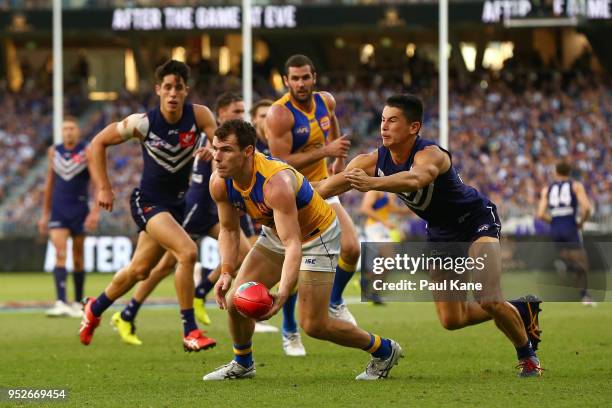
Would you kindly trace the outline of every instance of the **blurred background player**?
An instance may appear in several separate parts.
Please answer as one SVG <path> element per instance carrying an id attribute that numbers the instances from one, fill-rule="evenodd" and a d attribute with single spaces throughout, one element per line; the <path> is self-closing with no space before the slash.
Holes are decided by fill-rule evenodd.
<path id="1" fill-rule="evenodd" d="M 55 250 L 55 265 L 53 271 L 57 299 L 53 307 L 46 311 L 46 315 L 54 317 L 60 316 L 81 317 L 81 306 L 79 302 L 83 297 L 85 279 L 83 250 L 86 230 L 91 232 L 96 228 L 99 218 L 99 209 L 95 204 L 90 212 L 88 204 L 90 174 L 89 149 L 87 143 L 81 139 L 78 121 L 75 117 L 65 117 L 62 126 L 62 143 L 49 147 L 47 154 L 48 168 L 45 183 L 43 213 L 38 223 L 39 232 L 43 237 L 48 233 Z M 73 277 L 75 302 L 68 305 L 66 291 L 67 272 L 66 267 L 68 238 L 72 238 Z"/>
<path id="2" fill-rule="evenodd" d="M 257 133 L 256 150 L 267 156 L 270 156 L 270 152 L 268 144 L 268 139 L 266 133 L 266 119 L 268 111 L 274 102 L 269 99 L 263 99 L 254 103 L 250 111 L 251 121 L 255 128 Z"/>
<path id="3" fill-rule="evenodd" d="M 570 179 L 572 168 L 570 164 L 565 161 L 561 161 L 555 165 L 555 180 L 548 186 L 541 190 L 540 199 L 537 211 L 537 218 L 550 223 L 550 235 L 552 240 L 557 243 L 560 257 L 566 265 L 568 270 L 574 271 L 577 275 L 577 283 L 580 288 L 582 303 L 589 306 L 594 306 L 595 304 L 588 292 L 588 259 L 586 251 L 583 245 L 582 228 L 591 215 L 592 207 L 582 183 Z"/>
<path id="4" fill-rule="evenodd" d="M 423 120 L 423 103 L 416 95 L 401 94 L 388 97 L 383 110 L 380 128 L 383 146 L 367 154 L 361 154 L 351 161 L 345 171 L 322 182 L 316 187 L 323 197 L 345 192 L 352 188 L 363 192 L 372 190 L 393 192 L 417 215 L 427 221 L 427 240 L 431 243 L 452 243 L 455 248 L 463 242 L 470 244 L 466 254 L 473 258 L 481 257 L 489 259 L 481 275 L 472 274 L 475 282 L 483 282 L 483 291 L 474 294 L 476 302 L 467 302 L 464 292 L 461 300 L 450 297 L 441 297 L 439 292 L 433 292 L 438 317 L 443 327 L 449 330 L 456 330 L 493 319 L 499 330 L 503 332 L 515 347 L 520 368 L 519 377 L 540 376 L 542 370 L 535 351 L 540 340 L 538 317 L 540 300 L 528 296 L 518 301 L 506 302 L 501 297 L 501 252 L 499 241 L 501 226 L 494 203 L 476 189 L 463 183 L 452 163 L 450 153 L 433 142 L 420 137 Z M 440 271 L 430 271 L 432 279 L 437 279 Z"/>
<path id="5" fill-rule="evenodd" d="M 350 144 L 346 136 L 341 136 L 338 121 L 335 115 L 335 100 L 329 92 L 315 92 L 316 72 L 314 65 L 310 59 L 303 55 L 292 55 L 285 64 L 284 84 L 290 91 L 275 102 L 267 112 L 266 125 L 268 142 L 272 156 L 283 160 L 299 171 L 312 183 L 328 178 L 327 158 L 333 158 L 332 171 L 337 172 L 344 168 L 344 160 L 347 156 Z M 330 298 L 329 310 L 330 316 L 356 324 L 355 319 L 349 311 L 342 297 L 342 293 L 353 275 L 359 258 L 360 246 L 355 227 L 337 197 L 332 197 L 328 201 L 337 214 L 342 233 L 340 254 Z M 296 294 L 287 301 L 287 306 L 283 312 L 283 334 L 285 342 L 301 343 L 294 316 Z"/>
<path id="6" fill-rule="evenodd" d="M 216 345 L 214 340 L 206 337 L 197 327 L 193 307 L 194 290 L 193 271 L 197 255 L 197 246 L 182 227 L 185 204 L 185 193 L 187 189 L 194 155 L 200 155 L 201 159 L 210 159 L 210 153 L 206 148 L 196 149 L 202 131 L 211 135 L 215 128 L 214 118 L 209 109 L 202 105 L 194 105 L 184 102 L 188 94 L 189 67 L 184 63 L 174 60 L 169 60 L 155 70 L 156 83 L 155 90 L 160 99 L 159 106 L 144 114 L 140 113 L 131 115 L 120 122 L 110 124 L 92 140 L 92 174 L 99 189 L 97 201 L 100 206 L 110 212 L 113 208 L 114 194 L 107 174 L 106 149 L 110 146 L 123 143 L 134 137 L 141 142 L 144 165 L 140 186 L 133 191 L 131 199 L 132 216 L 140 231 L 137 244 L 130 264 L 116 273 L 112 281 L 98 298 L 87 298 L 84 307 L 84 315 L 81 323 L 80 338 L 82 344 L 89 345 L 95 330 L 101 320 L 101 315 L 114 301 L 127 292 L 139 281 L 145 279 L 167 250 L 177 261 L 175 284 L 183 325 L 183 344 L 185 351 L 198 351 Z"/>
<path id="7" fill-rule="evenodd" d="M 236 277 L 234 288 L 248 281 L 257 281 L 270 288 L 279 282 L 279 288 L 270 311 L 261 319 L 268 319 L 279 311 L 295 287 L 299 285 L 300 323 L 306 333 L 313 337 L 347 347 L 360 348 L 371 354 L 372 358 L 365 371 L 355 379 L 372 380 L 386 377 L 401 356 L 401 347 L 395 342 L 367 332 L 346 321 L 329 317 L 327 310 L 340 244 L 340 230 L 335 212 L 313 189 L 307 179 L 286 163 L 265 156 L 255 151 L 256 132 L 253 126 L 242 120 L 227 121 L 217 130 L 213 141 L 214 157 L 217 167 L 211 179 L 211 194 L 218 206 L 221 229 L 219 241 L 222 266 L 222 274 L 215 287 L 216 300 L 223 309 L 227 309 L 235 357 L 231 362 L 204 376 L 204 380 L 222 380 L 254 377 L 255 369 L 252 353 L 252 338 L 255 320 L 242 316 L 233 305 L 231 292 L 226 301 L 226 295 L 231 286 L 237 264 L 239 223 L 235 216 L 236 208 L 246 212 L 263 224 L 264 232 L 247 256 Z"/>
<path id="8" fill-rule="evenodd" d="M 367 217 L 365 223 L 364 231 L 367 242 L 379 243 L 390 242 L 401 242 L 401 232 L 396 227 L 400 223 L 395 223 L 392 219 L 392 214 L 411 214 L 411 211 L 406 207 L 396 205 L 395 200 L 389 193 L 371 190 L 365 193 L 363 196 L 360 208 L 360 212 Z M 379 254 L 372 256 L 394 256 L 394 247 L 386 247 L 382 246 Z M 363 273 L 361 283 L 362 289 L 371 287 L 369 283 L 372 277 L 371 274 Z M 374 305 L 383 305 L 377 293 L 369 293 L 368 297 L 372 300 Z"/>
<path id="9" fill-rule="evenodd" d="M 364 231 L 367 242 L 395 242 L 398 234 L 397 227 L 398 224 L 393 222 L 392 218 L 392 214 L 398 214 L 407 215 L 412 213 L 407 207 L 403 207 L 396 205 L 395 198 L 386 192 L 376 191 L 368 191 L 363 196 L 360 208 L 361 213 L 367 217 L 365 223 Z"/>

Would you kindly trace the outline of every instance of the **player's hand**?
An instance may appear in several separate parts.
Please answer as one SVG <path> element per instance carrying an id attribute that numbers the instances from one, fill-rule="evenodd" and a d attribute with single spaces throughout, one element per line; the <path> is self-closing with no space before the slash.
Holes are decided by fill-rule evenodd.
<path id="1" fill-rule="evenodd" d="M 112 213 L 113 208 L 114 194 L 112 189 L 100 189 L 97 195 L 97 202 L 98 206 Z"/>
<path id="2" fill-rule="evenodd" d="M 49 215 L 43 215 L 40 219 L 37 224 L 38 228 L 38 230 L 41 236 L 46 236 L 48 232 L 48 229 Z"/>
<path id="3" fill-rule="evenodd" d="M 258 321 L 263 321 L 268 320 L 276 314 L 282 308 L 284 304 L 287 300 L 289 296 L 285 294 L 278 293 L 269 295 L 273 298 L 273 303 L 272 307 L 268 313 L 261 317 Z"/>
<path id="4" fill-rule="evenodd" d="M 197 149 L 194 153 L 194 157 L 197 157 L 199 161 L 200 160 L 207 161 L 211 161 L 213 157 L 213 155 L 212 150 L 205 146 Z"/>
<path id="5" fill-rule="evenodd" d="M 374 189 L 376 178 L 368 176 L 366 172 L 362 169 L 358 168 L 354 168 L 347 172 L 345 172 L 345 177 L 350 183 L 352 188 L 362 192 L 366 192 Z"/>
<path id="6" fill-rule="evenodd" d="M 86 231 L 91 232 L 95 231 L 97 227 L 99 220 L 99 215 L 98 211 L 93 211 L 88 214 L 88 215 L 85 220 L 84 224 Z"/>
<path id="7" fill-rule="evenodd" d="M 344 158 L 336 158 L 333 163 L 331 167 L 331 173 L 333 174 L 337 174 L 343 171 L 345 167 L 345 162 Z"/>
<path id="8" fill-rule="evenodd" d="M 223 273 L 219 278 L 215 284 L 214 291 L 216 302 L 220 309 L 227 310 L 226 294 L 229 290 L 231 286 L 232 278 L 228 273 Z"/>
<path id="9" fill-rule="evenodd" d="M 343 135 L 325 146 L 326 152 L 326 157 L 345 158 L 348 156 L 348 151 L 351 145 L 349 138 L 348 140 L 348 135 Z"/>

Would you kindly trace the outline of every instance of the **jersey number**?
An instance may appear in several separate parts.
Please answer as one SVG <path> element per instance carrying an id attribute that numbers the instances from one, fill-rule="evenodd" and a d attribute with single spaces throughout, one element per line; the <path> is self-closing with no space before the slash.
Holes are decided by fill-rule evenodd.
<path id="1" fill-rule="evenodd" d="M 565 183 L 560 186 L 557 184 L 553 185 L 549 193 L 549 207 L 556 208 L 562 206 L 567 207 L 571 205 L 571 198 L 570 183 Z"/>

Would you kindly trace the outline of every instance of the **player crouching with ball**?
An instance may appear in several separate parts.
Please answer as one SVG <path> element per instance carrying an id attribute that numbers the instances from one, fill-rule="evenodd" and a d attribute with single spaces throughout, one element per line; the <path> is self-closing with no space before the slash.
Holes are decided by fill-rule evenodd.
<path id="1" fill-rule="evenodd" d="M 230 120 L 217 129 L 213 142 L 213 156 L 217 169 L 210 181 L 211 196 L 217 202 L 221 229 L 219 235 L 222 274 L 214 289 L 217 302 L 221 308 L 227 310 L 235 357 L 231 362 L 204 376 L 203 380 L 220 380 L 254 377 L 255 369 L 251 347 L 255 321 L 240 314 L 232 302 L 234 290 L 226 297 L 234 279 L 234 289 L 250 281 L 260 282 L 269 289 L 279 282 L 278 293 L 273 295 L 274 302 L 269 312 L 260 318 L 265 321 L 278 312 L 297 284 L 301 326 L 308 335 L 347 347 L 359 348 L 373 355 L 365 371 L 355 378 L 361 380 L 374 380 L 386 377 L 401 355 L 402 349 L 395 341 L 372 334 L 348 322 L 330 318 L 327 311 L 340 245 L 340 229 L 334 211 L 314 190 L 306 178 L 284 162 L 266 157 L 255 151 L 256 132 L 252 125 L 242 120 Z M 236 277 L 232 275 L 236 269 L 240 226 L 237 210 L 246 213 L 263 226 L 263 232 L 243 262 Z"/>

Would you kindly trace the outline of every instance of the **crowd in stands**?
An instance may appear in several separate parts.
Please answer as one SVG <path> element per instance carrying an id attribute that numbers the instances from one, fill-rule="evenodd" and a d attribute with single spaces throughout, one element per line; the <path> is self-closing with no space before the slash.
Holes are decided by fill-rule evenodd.
<path id="1" fill-rule="evenodd" d="M 497 203 L 502 222 L 512 217 L 533 216 L 541 188 L 552 179 L 555 162 L 562 158 L 568 159 L 574 167 L 573 176 L 584 183 L 593 202 L 598 219 L 611 219 L 612 143 L 609 132 L 612 124 L 612 86 L 603 78 L 593 75 L 502 71 L 498 73 L 483 72 L 464 76 L 455 75 L 450 82 L 449 119 L 450 125 L 450 145 L 453 161 L 465 182 L 476 187 Z M 438 128 L 437 86 L 434 74 L 425 82 L 414 81 L 407 89 L 401 78 L 366 75 L 339 78 L 323 74 L 319 81 L 320 88 L 333 92 L 337 102 L 337 113 L 343 133 L 350 134 L 353 145 L 352 155 L 371 150 L 379 145 L 379 122 L 384 100 L 391 94 L 408 90 L 423 97 L 426 109 L 422 137 L 437 139 Z M 13 169 L 6 165 L 7 156 L 22 163 L 21 171 L 0 171 L 0 189 L 20 182 L 12 177 L 22 177 L 49 141 L 50 127 L 49 100 L 29 94 L 28 98 L 2 98 L 1 106 L 22 119 L 17 122 L 0 118 L 0 146 L 4 146 L 0 166 Z M 140 146 L 135 142 L 110 149 L 109 166 L 116 197 L 116 206 L 112 216 L 106 214 L 102 219 L 101 231 L 116 233 L 135 233 L 129 210 L 129 197 L 132 188 L 138 184 L 142 165 Z M 135 96 L 125 93 L 117 101 L 92 106 L 82 118 L 83 135 L 89 139 L 110 122 L 118 120 L 134 112 L 143 112 L 156 103 L 156 95 L 152 93 Z M 40 175 L 32 190 L 8 209 L 4 222 L 5 233 L 8 225 L 26 225 L 18 230 L 32 231 L 41 209 L 43 180 Z M 227 78 L 196 84 L 191 99 L 213 108 L 216 96 L 228 89 L 239 91 L 239 82 L 234 78 Z M 353 214 L 357 214 L 362 194 L 350 192 L 341 198 Z M 275 97 L 267 87 L 257 93 L 263 97 Z M 422 233 L 422 226 L 407 225 L 406 229 Z"/>

